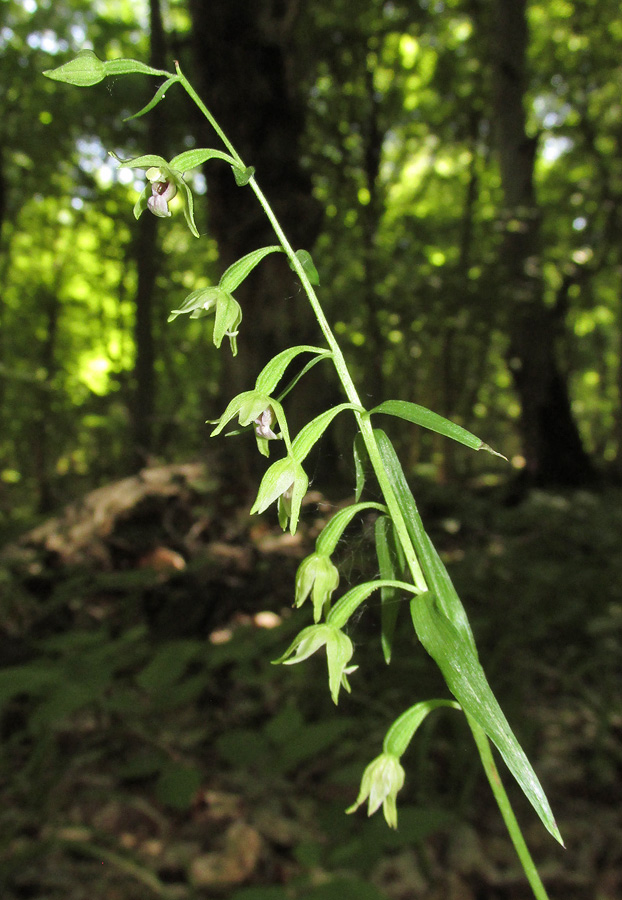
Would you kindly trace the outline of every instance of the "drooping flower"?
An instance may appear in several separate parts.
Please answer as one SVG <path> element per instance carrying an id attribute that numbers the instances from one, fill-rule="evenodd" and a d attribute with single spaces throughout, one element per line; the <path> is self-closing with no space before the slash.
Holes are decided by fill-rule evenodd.
<path id="1" fill-rule="evenodd" d="M 294 535 L 298 523 L 302 501 L 307 491 L 309 480 L 301 464 L 293 456 L 289 455 L 273 464 L 264 475 L 254 504 L 251 510 L 251 514 L 264 512 L 270 504 L 278 500 L 279 522 L 284 531 L 289 521 L 290 532 Z"/>
<path id="2" fill-rule="evenodd" d="M 179 191 L 182 201 L 183 212 L 189 229 L 197 239 L 199 235 L 194 218 L 194 206 L 192 194 L 189 186 L 184 179 L 184 174 L 187 170 L 196 166 L 205 158 L 199 153 L 199 157 L 192 151 L 187 151 L 175 157 L 168 163 L 162 156 L 150 154 L 124 160 L 111 151 L 110 155 L 123 167 L 145 169 L 147 181 L 134 206 L 134 215 L 137 220 L 146 209 L 159 217 L 168 217 L 172 215 L 169 204 Z"/>
<path id="3" fill-rule="evenodd" d="M 151 167 L 146 171 L 146 176 L 151 185 L 151 196 L 147 198 L 147 207 L 153 214 L 159 217 L 170 217 L 172 214 L 167 203 L 176 196 L 178 189 L 175 179 L 170 169 L 166 171 L 160 167 Z"/>
<path id="4" fill-rule="evenodd" d="M 327 624 L 320 624 L 307 627 L 300 632 L 286 651 L 275 663 L 290 665 L 301 662 L 313 654 L 316 650 L 325 645 L 326 649 L 329 678 L 329 688 L 333 702 L 337 704 L 340 687 L 350 692 L 350 687 L 347 676 L 356 670 L 358 666 L 347 666 L 353 654 L 353 645 L 348 636 L 335 626 Z"/>
<path id="5" fill-rule="evenodd" d="M 368 809 L 368 816 L 372 815 L 382 804 L 383 814 L 388 825 L 393 828 L 397 828 L 397 819 L 396 798 L 397 794 L 404 784 L 405 773 L 397 755 L 384 753 L 374 759 L 366 768 L 363 774 L 360 791 L 355 803 L 347 809 L 345 813 L 352 813 L 357 809 L 369 798 Z"/>
<path id="6" fill-rule="evenodd" d="M 314 622 L 319 622 L 323 611 L 327 611 L 331 596 L 338 586 L 339 582 L 339 572 L 328 555 L 313 553 L 304 559 L 299 566 L 296 576 L 295 589 L 295 606 L 300 607 L 311 593 L 314 612 Z"/>
<path id="7" fill-rule="evenodd" d="M 262 411 L 260 415 L 253 420 L 255 427 L 255 432 L 258 437 L 268 440 L 276 440 L 277 436 L 273 431 L 271 427 L 275 420 L 274 412 L 271 406 L 269 406 Z"/>

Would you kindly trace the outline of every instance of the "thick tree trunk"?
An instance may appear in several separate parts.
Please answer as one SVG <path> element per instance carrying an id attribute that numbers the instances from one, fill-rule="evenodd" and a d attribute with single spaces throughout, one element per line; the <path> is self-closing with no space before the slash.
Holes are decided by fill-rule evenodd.
<path id="1" fill-rule="evenodd" d="M 154 298 L 158 257 L 157 218 L 145 212 L 139 220 L 133 250 L 137 268 L 136 308 L 134 334 L 136 353 L 134 369 L 134 392 L 132 410 L 134 453 L 134 465 L 140 467 L 146 463 L 153 450 L 154 442 L 153 428 L 156 400 L 155 352 L 154 341 Z M 166 67 L 165 38 L 159 0 L 150 0 L 151 37 L 150 42 L 150 65 L 160 69 Z M 163 121 L 165 103 L 158 107 L 157 114 L 151 114 L 148 118 L 148 135 L 149 152 L 167 156 L 164 147 L 165 131 Z"/>
<path id="2" fill-rule="evenodd" d="M 535 196 L 533 175 L 536 141 L 526 134 L 524 102 L 528 34 L 525 10 L 526 0 L 496 0 L 497 19 L 492 38 L 496 69 L 495 119 L 505 207 L 506 226 L 502 257 L 506 301 L 510 319 L 510 365 L 521 404 L 521 425 L 527 478 L 530 483 L 573 485 L 581 484 L 593 477 L 592 465 L 583 448 L 576 424 L 572 416 L 566 381 L 556 358 L 556 325 L 552 312 L 544 305 L 540 250 L 540 215 Z"/>
<path id="3" fill-rule="evenodd" d="M 300 145 L 304 127 L 304 104 L 294 70 L 302 61 L 297 57 L 294 27 L 298 4 L 290 1 L 280 4 L 280 17 L 273 12 L 277 5 L 267 0 L 213 0 L 208 5 L 200 0 L 189 0 L 193 23 L 193 43 L 197 88 L 247 164 L 256 167 L 256 177 L 295 249 L 311 249 L 319 230 L 319 209 L 312 197 L 310 178 L 300 166 Z M 274 254 L 263 261 L 234 293 L 243 310 L 236 360 L 232 360 L 225 342 L 223 348 L 222 407 L 236 393 L 251 388 L 260 370 L 273 355 L 294 343 L 318 344 L 321 336 L 297 280 L 283 256 Z M 276 243 L 275 235 L 250 189 L 236 186 L 229 166 L 210 161 L 206 167 L 209 228 L 219 244 L 219 267 L 223 270 L 239 257 L 261 246 Z M 321 363 L 304 378 L 284 403 L 293 433 L 325 404 L 328 368 Z M 255 476 L 257 455 L 254 441 L 239 439 L 228 441 L 227 462 L 241 475 Z M 220 147 L 216 136 L 202 119 L 200 146 Z"/>

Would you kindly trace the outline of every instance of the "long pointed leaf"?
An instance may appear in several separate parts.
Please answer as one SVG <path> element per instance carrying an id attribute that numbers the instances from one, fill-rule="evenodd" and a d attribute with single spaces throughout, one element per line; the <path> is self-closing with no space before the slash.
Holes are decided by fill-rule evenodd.
<path id="1" fill-rule="evenodd" d="M 179 76 L 176 75 L 166 80 L 158 89 L 151 100 L 140 110 L 134 114 L 123 119 L 124 122 L 141 117 L 154 108 L 164 97 L 169 87 L 173 84 L 179 81 Z"/>
<path id="2" fill-rule="evenodd" d="M 345 410 L 354 410 L 362 412 L 365 411 L 361 407 L 350 403 L 342 403 L 330 409 L 319 415 L 301 429 L 293 442 L 293 449 L 294 455 L 300 463 L 304 460 L 316 442 L 317 442 L 336 415 Z"/>
<path id="3" fill-rule="evenodd" d="M 409 534 L 417 552 L 428 585 L 438 598 L 445 613 L 471 647 L 473 653 L 478 656 L 473 635 L 465 609 L 455 590 L 445 566 L 425 530 L 414 499 L 407 482 L 395 450 L 387 435 L 382 431 L 375 428 L 374 433 L 385 468 L 392 485 L 405 518 Z"/>
<path id="4" fill-rule="evenodd" d="M 387 587 L 405 591 L 410 595 L 418 591 L 412 584 L 396 580 L 383 579 L 364 583 L 356 586 L 343 595 L 334 605 L 326 618 L 326 623 L 342 629 L 352 614 L 375 590 Z"/>
<path id="5" fill-rule="evenodd" d="M 388 516 L 380 516 L 375 523 L 375 544 L 381 580 L 393 580 L 398 577 L 397 562 L 395 551 L 390 542 L 392 538 L 392 519 Z M 400 607 L 400 603 L 396 601 L 394 588 L 385 587 L 381 588 L 381 644 L 386 664 L 390 664 L 393 640 Z"/>
<path id="6" fill-rule="evenodd" d="M 274 245 L 261 248 L 251 252 L 235 262 L 225 271 L 220 280 L 219 286 L 224 290 L 231 293 L 240 285 L 256 265 L 266 256 L 271 253 L 278 252 L 283 252 L 282 246 Z"/>
<path id="7" fill-rule="evenodd" d="M 357 513 L 366 510 L 371 509 L 386 513 L 386 506 L 373 502 L 364 502 L 362 503 L 353 504 L 342 509 L 332 517 L 322 531 L 316 542 L 316 549 L 319 554 L 330 556 L 333 552 L 345 529 Z"/>
<path id="8" fill-rule="evenodd" d="M 415 597 L 411 602 L 411 612 L 414 626 L 421 643 L 438 665 L 450 690 L 467 714 L 471 716 L 485 732 L 498 749 L 510 770 L 547 829 L 559 842 L 563 843 L 549 804 L 538 778 L 516 738 L 490 687 L 482 667 L 473 651 L 443 612 L 435 596 L 429 592 Z"/>
<path id="9" fill-rule="evenodd" d="M 268 394 L 272 394 L 276 385 L 280 380 L 291 361 L 298 355 L 304 352 L 325 355 L 329 353 L 326 349 L 310 345 L 297 345 L 280 352 L 270 360 L 258 376 L 256 380 L 256 390 Z"/>
<path id="10" fill-rule="evenodd" d="M 370 414 L 382 413 L 392 415 L 421 426 L 452 439 L 474 450 L 485 450 L 495 455 L 507 459 L 503 455 L 494 450 L 479 438 L 459 425 L 420 405 L 405 401 L 391 400 L 384 402 L 370 411 Z"/>
<path id="11" fill-rule="evenodd" d="M 210 159 L 215 158 L 223 160 L 227 162 L 231 165 L 235 165 L 236 161 L 228 154 L 220 150 L 195 148 L 191 150 L 185 151 L 171 159 L 169 163 L 171 168 L 183 173 L 191 169 L 199 166 Z"/>

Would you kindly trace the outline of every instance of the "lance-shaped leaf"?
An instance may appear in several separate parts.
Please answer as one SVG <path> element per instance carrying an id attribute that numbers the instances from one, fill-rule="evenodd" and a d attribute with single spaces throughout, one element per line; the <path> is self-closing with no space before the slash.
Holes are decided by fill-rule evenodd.
<path id="1" fill-rule="evenodd" d="M 480 439 L 459 425 L 420 405 L 405 401 L 391 400 L 384 402 L 370 411 L 370 415 L 380 413 L 392 415 L 413 423 L 450 438 L 474 450 L 485 450 L 496 456 L 506 459 L 503 455 L 494 450 Z"/>
<path id="2" fill-rule="evenodd" d="M 364 583 L 356 586 L 343 595 L 333 607 L 327 617 L 326 622 L 339 628 L 343 628 L 352 614 L 374 591 L 383 587 L 390 587 L 405 591 L 409 594 L 415 594 L 419 592 L 412 584 L 396 580 L 387 580 L 383 579 Z"/>
<path id="3" fill-rule="evenodd" d="M 392 521 L 390 516 L 381 516 L 376 520 L 374 529 L 376 552 L 379 565 L 380 578 L 386 580 L 394 580 L 402 574 L 404 569 L 404 557 L 398 551 L 402 545 L 396 544 Z M 383 653 L 386 663 L 390 664 L 393 639 L 401 604 L 396 601 L 396 592 L 394 587 L 382 587 L 381 592 L 381 642 Z"/>
<path id="4" fill-rule="evenodd" d="M 383 751 L 398 757 L 403 755 L 416 731 L 430 712 L 442 707 L 462 710 L 458 702 L 442 699 L 435 699 L 420 702 L 412 706 L 396 719 L 387 731 L 383 743 Z"/>
<path id="5" fill-rule="evenodd" d="M 377 510 L 381 512 L 386 512 L 386 506 L 375 502 L 365 502 L 350 505 L 344 508 L 334 515 L 324 528 L 317 540 L 316 545 L 317 552 L 328 556 L 332 555 L 345 529 L 355 516 L 360 512 L 368 510 Z"/>
<path id="6" fill-rule="evenodd" d="M 395 492 L 402 512 L 404 516 L 409 534 L 416 550 L 428 585 L 439 599 L 445 613 L 471 647 L 473 653 L 478 656 L 473 635 L 466 611 L 453 585 L 445 566 L 425 530 L 414 499 L 394 448 L 388 436 L 381 430 L 373 429 L 385 470 Z"/>
<path id="7" fill-rule="evenodd" d="M 162 157 L 157 155 L 149 154 L 125 160 L 121 158 L 113 151 L 109 151 L 108 155 L 115 159 L 121 167 L 134 168 L 139 168 L 148 169 L 152 167 L 159 167 L 169 168 L 169 163 Z"/>
<path id="8" fill-rule="evenodd" d="M 489 685 L 482 667 L 467 641 L 462 640 L 460 633 L 444 613 L 434 595 L 428 591 L 411 600 L 411 612 L 414 626 L 421 643 L 438 665 L 450 690 L 468 715 L 472 717 L 496 746 L 523 791 L 547 829 L 559 842 L 563 843 L 546 796 L 533 769 L 515 736 Z"/>
<path id="9" fill-rule="evenodd" d="M 349 403 L 342 403 L 326 411 L 318 416 L 302 428 L 294 440 L 292 445 L 294 454 L 299 461 L 304 460 L 314 445 L 319 439 L 335 417 L 341 412 L 345 410 L 354 410 L 358 412 L 364 412 L 363 407 Z"/>
<path id="10" fill-rule="evenodd" d="M 271 394 L 283 375 L 288 366 L 295 357 L 302 353 L 307 352 L 319 355 L 331 355 L 329 352 L 321 348 L 309 345 L 298 345 L 282 351 L 270 360 L 258 376 L 256 380 L 256 389 L 267 394 Z"/>
<path id="11" fill-rule="evenodd" d="M 171 76 L 169 72 L 151 67 L 139 61 L 131 59 L 120 59 L 105 61 L 100 60 L 92 50 L 83 50 L 78 53 L 77 57 L 56 68 L 44 71 L 43 74 L 50 79 L 78 86 L 91 86 L 100 82 L 107 76 L 116 76 L 124 74 L 144 74 L 160 76 Z"/>
<path id="12" fill-rule="evenodd" d="M 175 75 L 165 81 L 158 89 L 151 100 L 140 110 L 134 114 L 126 117 L 122 120 L 125 122 L 141 117 L 153 109 L 164 98 L 169 87 L 180 80 L 179 76 Z"/>
<path id="13" fill-rule="evenodd" d="M 277 252 L 283 252 L 282 246 L 274 245 L 255 250 L 235 262 L 225 271 L 220 280 L 219 285 L 222 289 L 232 293 L 244 280 L 256 265 L 265 257 L 269 254 Z"/>
<path id="14" fill-rule="evenodd" d="M 215 158 L 223 160 L 232 165 L 236 165 L 236 161 L 228 154 L 218 150 L 198 148 L 186 151 L 172 158 L 169 162 L 170 167 L 183 173 L 199 166 L 210 159 Z"/>
<path id="15" fill-rule="evenodd" d="M 355 467 L 356 482 L 355 485 L 355 501 L 359 501 L 365 485 L 366 479 L 366 466 L 369 462 L 363 436 L 359 431 L 355 437 L 353 445 L 353 455 Z"/>

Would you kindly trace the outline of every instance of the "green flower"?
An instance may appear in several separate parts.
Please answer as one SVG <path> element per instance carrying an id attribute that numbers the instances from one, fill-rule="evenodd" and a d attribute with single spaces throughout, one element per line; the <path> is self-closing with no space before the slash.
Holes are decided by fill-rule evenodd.
<path id="1" fill-rule="evenodd" d="M 278 500 L 279 521 L 284 531 L 289 521 L 290 532 L 294 535 L 299 520 L 301 505 L 308 488 L 308 477 L 300 463 L 292 456 L 288 456 L 272 464 L 264 475 L 254 504 L 250 514 L 261 513 L 274 502 Z"/>
<path id="2" fill-rule="evenodd" d="M 228 336 L 233 356 L 237 355 L 237 338 L 238 330 L 242 317 L 242 311 L 240 306 L 230 293 L 217 286 L 212 286 L 192 291 L 185 299 L 179 308 L 171 311 L 168 318 L 169 323 L 180 315 L 189 314 L 190 318 L 201 318 L 215 311 L 215 320 L 213 332 L 213 342 L 216 347 L 220 348 L 223 338 Z"/>
<path id="3" fill-rule="evenodd" d="M 301 662 L 306 659 L 322 646 L 326 646 L 329 680 L 329 686 L 333 702 L 337 705 L 339 692 L 341 686 L 350 693 L 350 687 L 347 676 L 359 667 L 347 665 L 353 654 L 353 646 L 351 640 L 339 629 L 334 626 L 326 624 L 309 626 L 299 633 L 285 653 L 275 663 L 290 665 Z"/>
<path id="4" fill-rule="evenodd" d="M 397 819 L 396 798 L 398 791 L 402 788 L 405 778 L 405 772 L 396 755 L 388 753 L 383 753 L 371 762 L 366 768 L 362 778 L 360 791 L 356 802 L 345 811 L 351 814 L 369 798 L 368 809 L 368 816 L 372 815 L 382 804 L 384 817 L 389 827 L 397 828 Z"/>
<path id="5" fill-rule="evenodd" d="M 300 607 L 311 593 L 314 612 L 314 622 L 319 622 L 323 609 L 326 613 L 329 607 L 332 594 L 339 585 L 339 572 L 328 556 L 317 553 L 313 553 L 302 561 L 296 575 L 295 606 Z"/>

